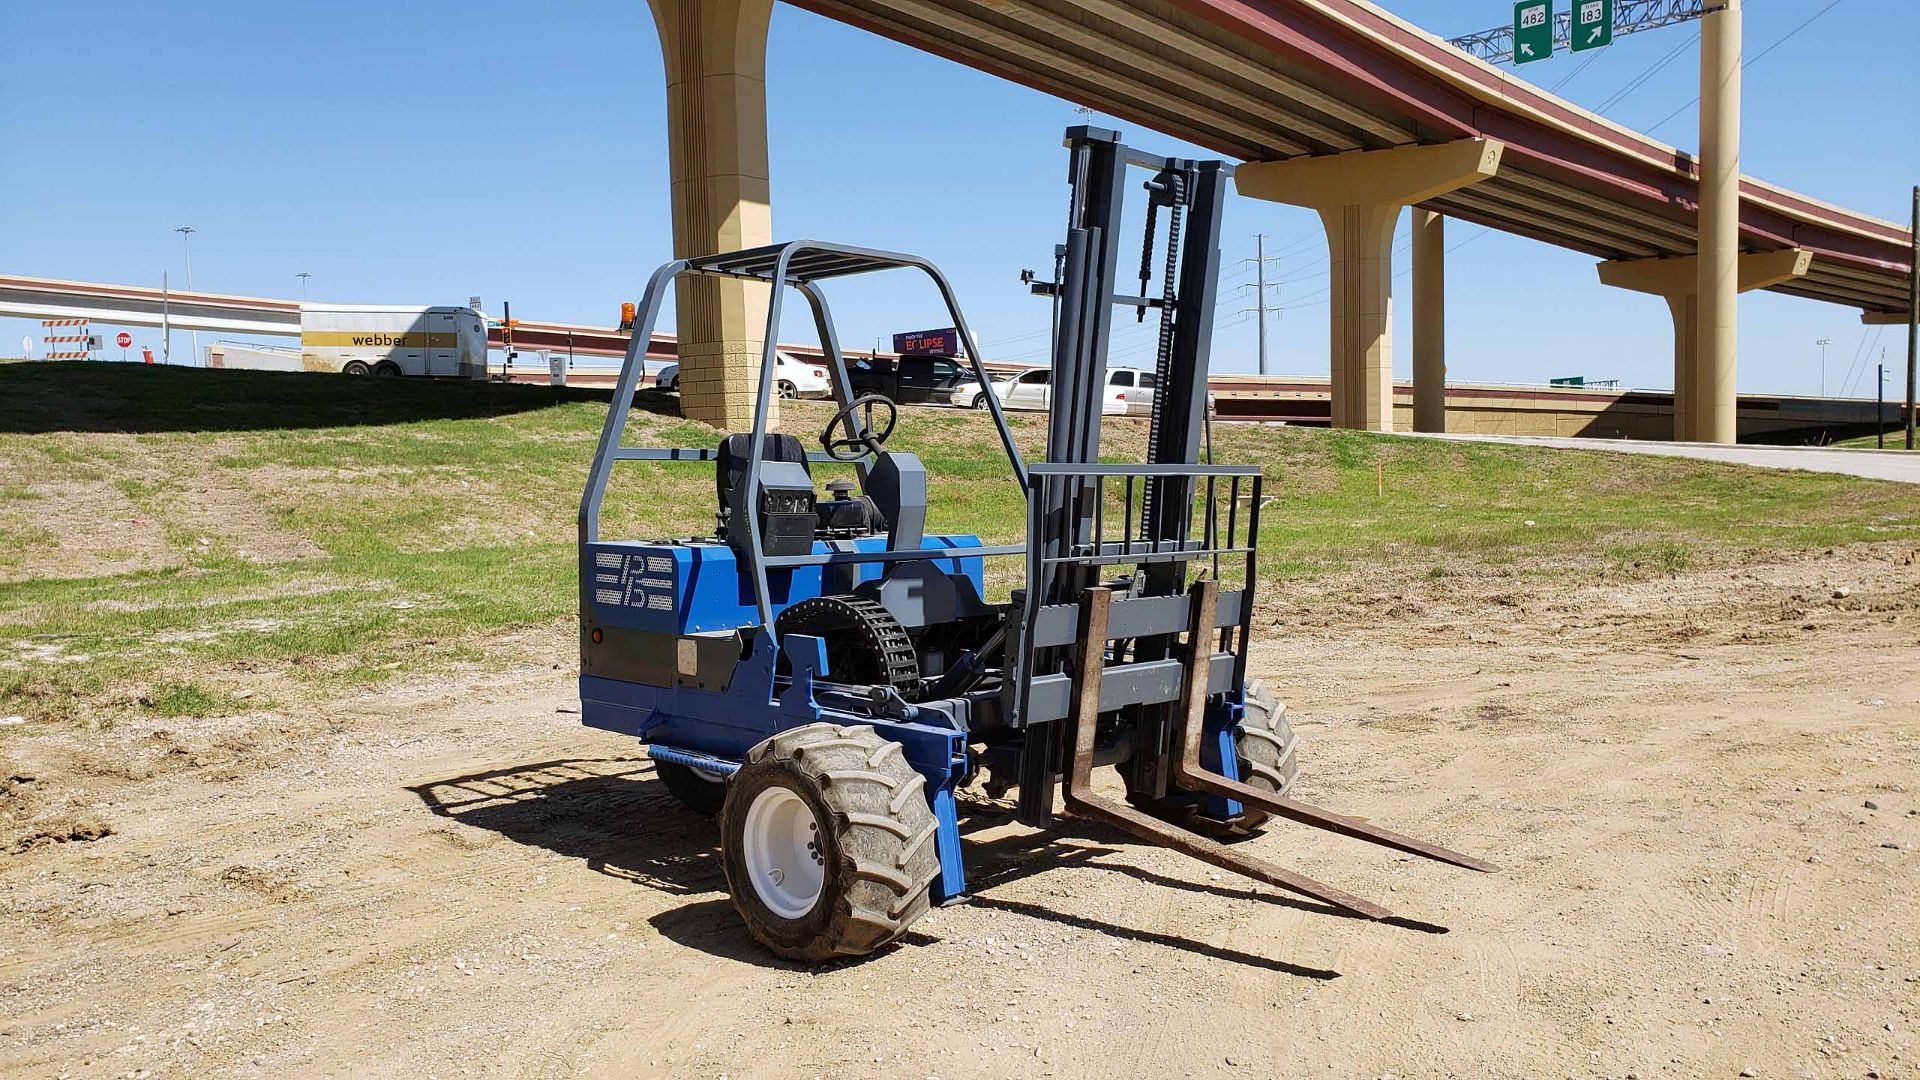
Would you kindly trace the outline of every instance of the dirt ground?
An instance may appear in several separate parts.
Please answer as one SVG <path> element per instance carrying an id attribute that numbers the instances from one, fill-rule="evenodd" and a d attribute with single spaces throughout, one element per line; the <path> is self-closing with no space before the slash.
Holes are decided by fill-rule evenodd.
<path id="1" fill-rule="evenodd" d="M 1288 702 L 1305 739 L 1303 797 L 1494 858 L 1506 872 L 1479 876 L 1290 826 L 1277 826 L 1248 849 L 1386 903 L 1406 918 L 1396 925 L 1353 921 L 1083 824 L 1035 834 L 979 798 L 967 805 L 972 903 L 936 911 L 898 948 L 813 971 L 774 961 L 751 942 L 726 900 L 712 822 L 676 807 L 633 742 L 578 727 L 566 626 L 528 640 L 526 666 L 504 675 L 435 681 L 308 711 L 8 738 L 0 771 L 0 1074 L 10 1077 L 100 1076 L 1251 1077 L 1920 1077 L 1920 569 L 1910 543 L 1796 557 L 1728 558 L 1672 576 L 1629 572 L 1580 585 L 1523 577 L 1322 580 L 1278 601 L 1254 666 Z"/>

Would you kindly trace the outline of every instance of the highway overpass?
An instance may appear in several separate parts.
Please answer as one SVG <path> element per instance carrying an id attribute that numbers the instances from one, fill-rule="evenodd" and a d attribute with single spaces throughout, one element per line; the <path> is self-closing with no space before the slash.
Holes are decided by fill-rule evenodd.
<path id="1" fill-rule="evenodd" d="M 1239 161 L 1240 193 L 1310 207 L 1325 221 L 1334 270 L 1331 301 L 1334 419 L 1345 426 L 1393 429 L 1391 324 L 1392 224 L 1407 205 L 1426 213 L 1415 233 L 1415 326 L 1440 326 L 1441 221 L 1451 216 L 1595 256 L 1606 283 L 1662 296 L 1673 315 L 1681 438 L 1729 440 L 1735 425 L 1732 293 L 1755 287 L 1856 307 L 1869 319 L 1905 311 L 1913 239 L 1904 227 L 1720 168 L 1703 170 L 1693 156 L 1553 96 L 1362 0 L 789 0 L 800 7 L 1209 148 Z M 773 242 L 765 124 L 765 33 L 773 0 L 652 0 L 666 67 L 676 255 L 691 256 Z M 691 416 L 740 427 L 764 331 L 765 291 L 741 281 L 688 282 L 679 335 L 705 390 L 685 404 Z M 1739 0 L 1725 0 L 1708 16 L 1706 56 L 1738 73 Z M 1415 394 L 1437 403 L 1445 373 L 1437 333 L 1415 341 Z"/>

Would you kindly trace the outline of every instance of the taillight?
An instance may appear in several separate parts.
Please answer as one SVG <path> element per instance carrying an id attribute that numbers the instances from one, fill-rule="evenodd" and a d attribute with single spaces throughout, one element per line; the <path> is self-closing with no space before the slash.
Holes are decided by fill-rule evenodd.
<path id="1" fill-rule="evenodd" d="M 823 379 L 827 377 L 827 373 L 826 369 L 817 367 L 808 369 L 814 377 Z"/>

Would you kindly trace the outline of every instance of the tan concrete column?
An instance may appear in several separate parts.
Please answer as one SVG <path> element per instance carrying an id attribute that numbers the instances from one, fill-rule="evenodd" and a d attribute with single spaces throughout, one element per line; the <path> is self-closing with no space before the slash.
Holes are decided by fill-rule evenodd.
<path id="1" fill-rule="evenodd" d="M 1703 396 L 1721 392 L 1721 387 L 1701 361 L 1702 311 L 1698 293 L 1701 259 L 1691 256 L 1675 258 L 1600 262 L 1599 275 L 1602 284 L 1663 297 L 1667 302 L 1674 322 L 1675 441 L 1734 442 L 1734 431 L 1724 439 L 1716 438 L 1717 410 L 1703 407 Z M 1743 255 L 1737 260 L 1736 288 L 1741 292 L 1768 287 L 1805 275 L 1811 264 L 1812 252 L 1794 249 Z M 1726 414 L 1730 423 L 1737 415 L 1731 411 Z"/>
<path id="2" fill-rule="evenodd" d="M 1331 364 L 1333 423 L 1337 427 L 1389 432 L 1394 429 L 1391 333 L 1392 247 L 1394 226 L 1403 207 L 1423 202 L 1497 174 L 1504 144 L 1472 138 L 1451 143 L 1246 164 L 1237 169 L 1235 181 L 1239 194 L 1318 210 L 1326 230 L 1331 263 Z"/>
<path id="3" fill-rule="evenodd" d="M 1704 16 L 1701 43 L 1700 181 L 1697 356 L 1691 432 L 1686 439 L 1729 444 L 1736 442 L 1740 144 L 1742 0 L 1724 0 Z"/>
<path id="4" fill-rule="evenodd" d="M 686 258 L 772 243 L 765 93 L 765 52 L 772 0 L 650 0 L 665 60 L 674 255 Z M 700 276 L 680 278 L 676 291 L 682 412 L 687 416 L 733 431 L 750 428 L 766 327 L 769 293 L 764 284 Z"/>
<path id="5" fill-rule="evenodd" d="M 1437 212 L 1415 208 L 1412 221 L 1413 305 L 1413 431 L 1427 433 L 1444 433 L 1446 429 L 1445 299 L 1445 217 Z"/>

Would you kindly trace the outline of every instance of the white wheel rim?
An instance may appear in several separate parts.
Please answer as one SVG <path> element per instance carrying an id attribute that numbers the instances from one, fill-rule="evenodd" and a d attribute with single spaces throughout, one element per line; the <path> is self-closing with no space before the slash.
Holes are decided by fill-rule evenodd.
<path id="1" fill-rule="evenodd" d="M 749 880 L 758 898 L 773 913 L 785 919 L 799 919 L 812 910 L 819 900 L 824 880 L 825 859 L 815 818 L 810 806 L 789 788 L 773 786 L 759 792 L 748 809 L 743 832 L 743 859 Z"/>

